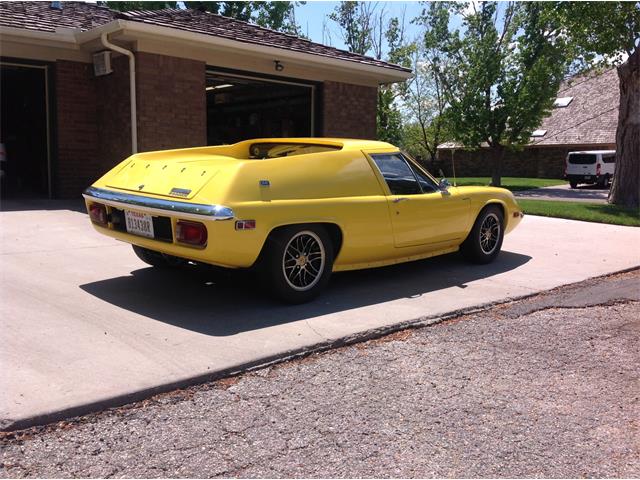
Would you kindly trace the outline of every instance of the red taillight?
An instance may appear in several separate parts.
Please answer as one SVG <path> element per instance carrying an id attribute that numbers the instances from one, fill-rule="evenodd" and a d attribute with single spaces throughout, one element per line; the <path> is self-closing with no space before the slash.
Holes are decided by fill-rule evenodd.
<path id="1" fill-rule="evenodd" d="M 207 242 L 207 229 L 203 223 L 178 220 L 176 223 L 176 240 L 181 243 L 198 246 L 204 246 Z"/>
<path id="2" fill-rule="evenodd" d="M 97 224 L 102 225 L 107 225 L 108 221 L 108 217 L 105 205 L 96 203 L 89 204 L 89 214 L 91 221 Z"/>
<path id="3" fill-rule="evenodd" d="M 596 175 L 600 175 L 601 173 L 601 164 L 598 163 L 596 167 Z"/>

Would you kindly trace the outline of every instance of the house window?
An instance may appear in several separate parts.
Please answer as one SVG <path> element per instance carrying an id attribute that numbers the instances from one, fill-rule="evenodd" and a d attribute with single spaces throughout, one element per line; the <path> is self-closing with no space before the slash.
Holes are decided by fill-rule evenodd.
<path id="1" fill-rule="evenodd" d="M 558 108 L 562 108 L 566 107 L 572 102 L 573 98 L 574 97 L 558 97 L 554 102 L 554 107 Z"/>

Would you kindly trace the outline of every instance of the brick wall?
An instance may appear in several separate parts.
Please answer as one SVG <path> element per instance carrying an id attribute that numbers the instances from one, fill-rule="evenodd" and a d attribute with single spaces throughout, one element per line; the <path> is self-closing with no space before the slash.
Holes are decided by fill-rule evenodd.
<path id="1" fill-rule="evenodd" d="M 575 145 L 570 147 L 534 147 L 526 148 L 521 151 L 506 151 L 502 166 L 502 175 L 513 177 L 546 178 L 563 178 L 566 156 L 569 151 L 604 149 L 615 149 L 615 145 Z M 490 159 L 492 154 L 487 148 L 474 151 L 456 150 L 454 155 L 456 175 L 461 177 L 466 176 L 490 176 L 491 172 Z M 452 176 L 451 150 L 439 150 L 436 162 L 426 165 L 434 174 L 438 173 L 441 168 L 447 177 Z"/>
<path id="2" fill-rule="evenodd" d="M 105 172 L 131 154 L 131 133 L 128 59 L 123 56 L 113 57 L 113 74 L 95 78 L 91 64 L 59 60 L 56 64 L 56 88 L 58 148 L 54 182 L 56 196 L 62 198 L 78 197 L 83 190 Z M 205 63 L 145 53 L 136 53 L 138 128 L 138 151 L 144 151 L 206 145 Z"/>
<path id="3" fill-rule="evenodd" d="M 94 180 L 101 167 L 100 158 L 98 154 L 98 126 L 96 112 L 96 91 L 94 87 L 92 64 L 67 61 L 57 61 L 55 69 L 55 91 L 57 103 L 56 113 L 57 119 L 57 160 L 54 166 L 54 195 L 63 198 L 76 197 Z"/>
<path id="4" fill-rule="evenodd" d="M 98 124 L 98 145 L 100 161 L 100 171 L 96 173 L 96 177 L 107 171 L 131 154 L 131 129 L 129 69 L 128 58 L 124 56 L 112 58 L 113 74 L 93 78 L 96 90 L 96 109 Z"/>
<path id="5" fill-rule="evenodd" d="M 323 136 L 332 137 L 376 139 L 376 122 L 377 88 L 327 81 L 323 84 L 323 103 L 322 107 L 323 121 Z"/>
<path id="6" fill-rule="evenodd" d="M 136 56 L 138 127 L 138 148 L 141 152 L 145 151 L 206 145 L 206 107 L 205 84 L 205 62 L 140 52 Z"/>

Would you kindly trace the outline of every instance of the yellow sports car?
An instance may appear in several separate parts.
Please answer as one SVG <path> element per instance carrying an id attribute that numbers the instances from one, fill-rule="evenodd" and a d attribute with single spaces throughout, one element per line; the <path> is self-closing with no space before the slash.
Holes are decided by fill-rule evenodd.
<path id="1" fill-rule="evenodd" d="M 520 223 L 523 213 L 508 190 L 488 187 L 451 187 L 445 179 L 439 182 L 407 155 L 391 144 L 373 141 L 324 138 L 252 139 L 231 145 L 183 149 L 135 154 L 113 168 L 83 193 L 93 226 L 101 233 L 132 244 L 135 252 L 146 263 L 158 267 L 177 265 L 187 260 L 231 268 L 256 268 L 266 285 L 281 299 L 293 303 L 309 302 L 325 287 L 332 272 L 381 266 L 431 257 L 460 250 L 468 259 L 477 263 L 489 263 L 499 254 L 504 235 Z"/>

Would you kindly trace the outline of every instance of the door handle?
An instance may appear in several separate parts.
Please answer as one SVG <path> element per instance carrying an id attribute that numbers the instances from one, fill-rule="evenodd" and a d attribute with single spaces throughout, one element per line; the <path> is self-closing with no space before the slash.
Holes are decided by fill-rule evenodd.
<path id="1" fill-rule="evenodd" d="M 400 197 L 393 199 L 393 203 L 399 203 L 403 201 L 407 201 L 409 199 L 406 197 Z"/>

